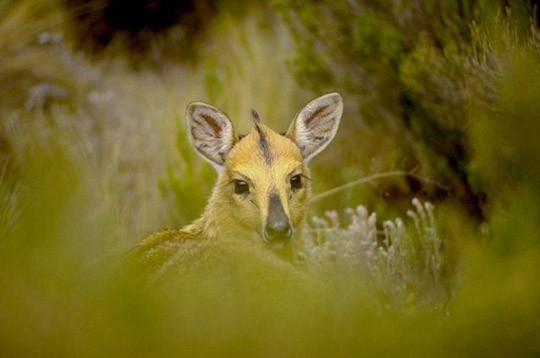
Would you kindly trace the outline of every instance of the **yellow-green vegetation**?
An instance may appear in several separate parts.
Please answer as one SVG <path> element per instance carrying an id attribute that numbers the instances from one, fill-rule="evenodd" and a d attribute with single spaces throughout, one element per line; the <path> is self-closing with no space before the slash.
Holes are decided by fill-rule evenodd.
<path id="1" fill-rule="evenodd" d="M 58 1 L 0 1 L 0 315 L 0 356 L 182 356 L 540 356 L 540 203 L 540 146 L 535 136 L 540 132 L 540 35 L 528 1 L 457 1 L 455 6 L 433 1 L 394 1 L 392 6 L 367 1 L 249 2 L 230 9 L 219 0 L 185 59 L 174 60 L 175 50 L 160 62 L 159 46 L 149 55 L 133 59 L 129 48 L 114 40 L 94 59 L 80 50 L 72 21 L 73 9 Z M 215 180 L 214 170 L 197 156 L 187 141 L 183 113 L 188 101 L 208 101 L 225 110 L 243 133 L 250 129 L 249 109 L 256 108 L 272 129 L 284 130 L 300 105 L 330 89 L 342 92 L 345 102 L 343 125 L 334 143 L 311 164 L 315 195 L 368 175 L 394 170 L 413 171 L 414 177 L 397 175 L 371 181 L 314 202 L 302 264 L 292 265 L 241 241 L 208 246 L 203 260 L 190 258 L 189 270 L 150 282 L 127 260 L 130 249 L 151 231 L 184 225 L 200 215 Z M 463 202 L 467 185 L 478 201 L 479 217 Z M 171 46 L 179 32 L 172 28 L 157 43 Z M 454 158 L 453 145 L 466 147 L 466 156 Z"/>

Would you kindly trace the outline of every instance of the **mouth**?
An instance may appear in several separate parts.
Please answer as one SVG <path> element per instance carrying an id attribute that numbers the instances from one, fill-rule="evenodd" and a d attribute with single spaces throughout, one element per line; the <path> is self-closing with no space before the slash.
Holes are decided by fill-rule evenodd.
<path id="1" fill-rule="evenodd" d="M 266 244 L 274 251 L 281 251 L 291 246 L 289 240 L 269 241 L 265 240 Z"/>
<path id="2" fill-rule="evenodd" d="M 259 233 L 262 238 L 264 243 L 274 254 L 283 259 L 288 261 L 292 261 L 295 256 L 294 243 L 294 229 L 289 235 L 283 235 L 283 237 L 277 238 L 272 238 L 268 237 L 263 233 Z"/>
<path id="3" fill-rule="evenodd" d="M 293 238 L 288 240 L 279 242 L 271 242 L 266 244 L 269 246 L 271 252 L 279 258 L 285 261 L 290 262 L 295 262 L 298 258 L 296 254 L 295 245 L 293 245 Z"/>
<path id="4" fill-rule="evenodd" d="M 291 228 L 291 231 L 289 233 L 277 236 L 272 237 L 265 234 L 265 230 L 257 230 L 257 233 L 264 243 L 273 253 L 282 258 L 286 260 L 291 260 L 294 256 L 294 247 L 293 243 L 294 239 L 294 228 Z"/>

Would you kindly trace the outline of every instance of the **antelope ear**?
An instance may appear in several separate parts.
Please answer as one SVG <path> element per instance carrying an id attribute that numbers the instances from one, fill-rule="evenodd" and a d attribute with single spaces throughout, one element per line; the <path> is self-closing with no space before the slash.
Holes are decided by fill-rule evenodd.
<path id="1" fill-rule="evenodd" d="M 210 162 L 218 172 L 222 169 L 228 154 L 236 141 L 236 137 L 233 126 L 229 118 L 221 111 L 217 108 L 205 103 L 199 102 L 191 102 L 186 109 L 186 118 L 190 141 L 195 149 L 201 154 L 203 158 Z"/>
<path id="2" fill-rule="evenodd" d="M 339 125 L 343 110 L 342 96 L 338 93 L 330 93 L 317 98 L 306 105 L 297 115 L 288 128 L 286 135 L 296 143 L 300 149 L 305 163 L 309 161 L 329 144 L 336 134 Z"/>

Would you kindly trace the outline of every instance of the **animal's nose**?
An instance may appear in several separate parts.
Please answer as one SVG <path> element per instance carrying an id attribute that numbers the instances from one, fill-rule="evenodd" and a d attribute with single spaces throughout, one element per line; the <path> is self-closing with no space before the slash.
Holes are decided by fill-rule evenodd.
<path id="1" fill-rule="evenodd" d="M 274 241 L 272 242 L 280 241 L 284 241 L 289 240 L 292 236 L 293 231 L 288 221 L 289 220 L 278 220 L 280 221 L 271 222 L 266 226 L 265 231 L 265 236 L 268 241 Z"/>
<path id="2" fill-rule="evenodd" d="M 274 192 L 270 195 L 269 202 L 268 216 L 264 232 L 264 237 L 266 241 L 272 242 L 285 241 L 291 238 L 293 233 L 293 230 L 289 222 L 288 216 L 286 214 L 279 196 L 277 193 Z"/>

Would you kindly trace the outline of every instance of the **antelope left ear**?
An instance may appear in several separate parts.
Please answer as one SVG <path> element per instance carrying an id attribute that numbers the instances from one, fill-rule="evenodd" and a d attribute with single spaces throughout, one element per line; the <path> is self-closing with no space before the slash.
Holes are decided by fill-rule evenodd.
<path id="1" fill-rule="evenodd" d="M 227 156 L 232 148 L 237 139 L 233 126 L 228 116 L 217 108 L 205 103 L 199 102 L 191 102 L 186 109 L 186 119 L 190 141 L 196 150 L 201 154 L 203 158 L 210 162 L 218 172 L 222 170 Z"/>
<path id="2" fill-rule="evenodd" d="M 343 102 L 340 93 L 330 93 L 317 98 L 306 105 L 297 115 L 288 128 L 286 135 L 296 143 L 300 149 L 305 163 L 308 162 L 328 145 L 334 137 L 337 131 L 343 111 Z"/>

